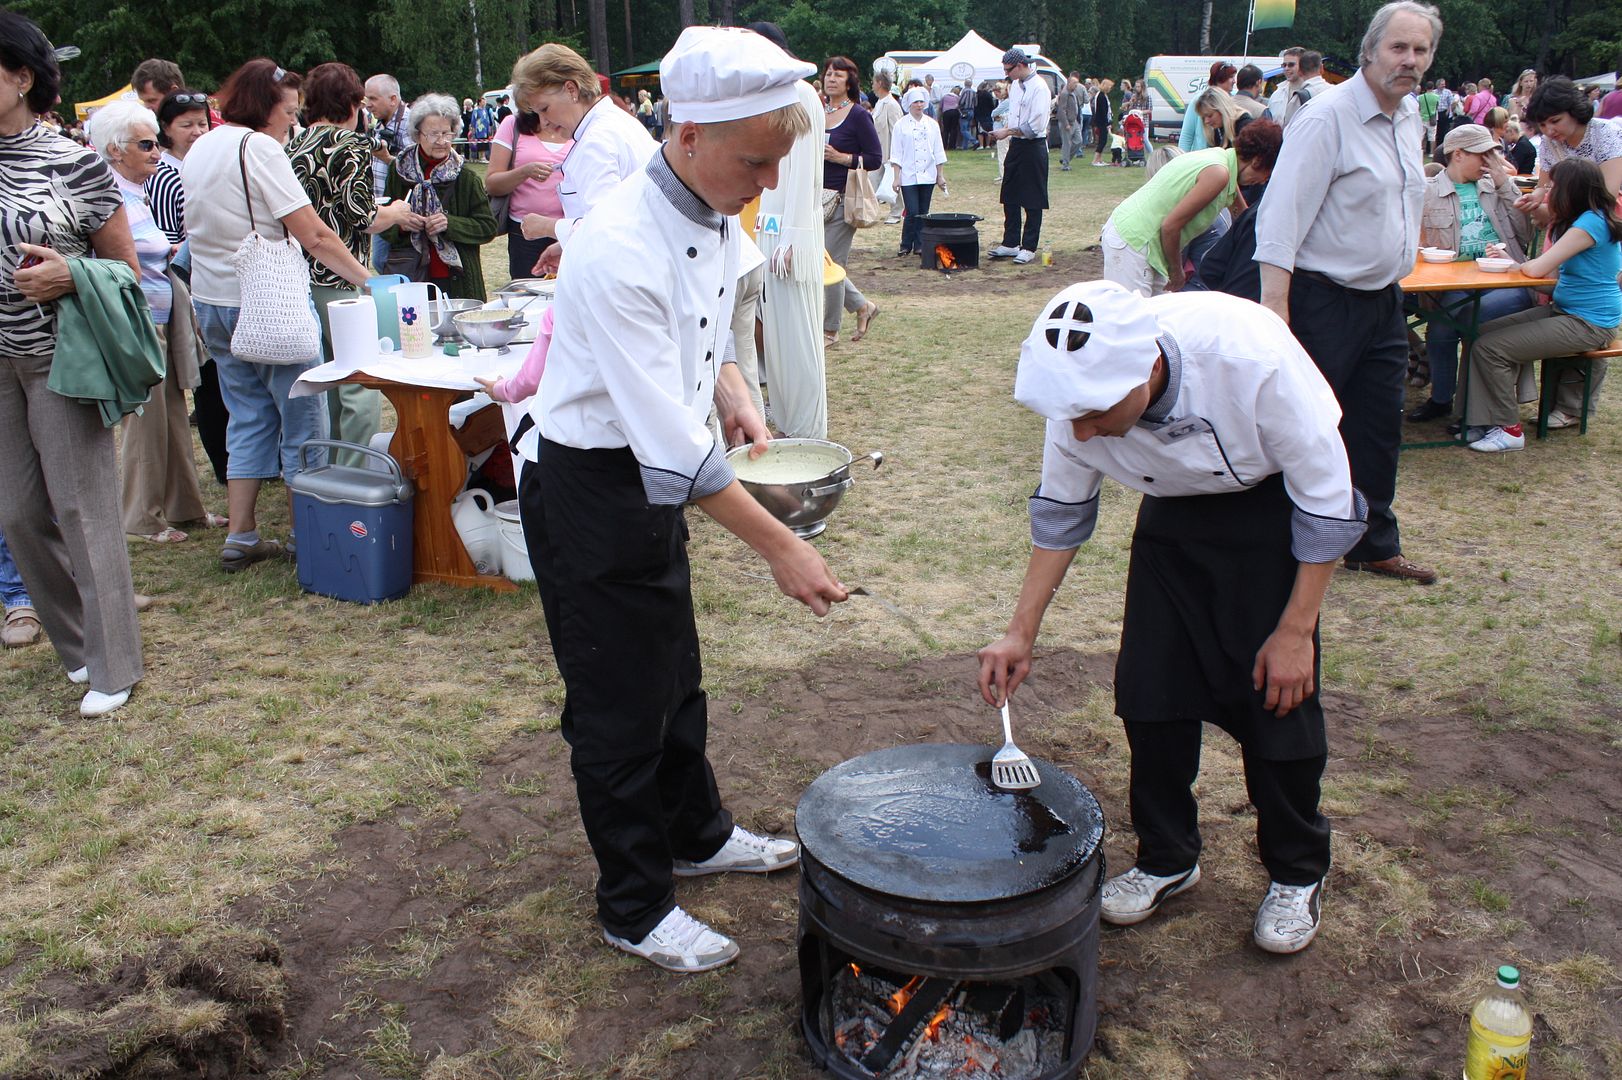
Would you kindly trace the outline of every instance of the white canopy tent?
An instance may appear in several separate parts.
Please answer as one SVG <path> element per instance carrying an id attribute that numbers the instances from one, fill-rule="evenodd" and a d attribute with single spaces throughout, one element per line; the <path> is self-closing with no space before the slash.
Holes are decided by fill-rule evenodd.
<path id="1" fill-rule="evenodd" d="M 1574 80 L 1577 85 L 1588 87 L 1600 87 L 1608 91 L 1616 88 L 1616 72 L 1608 72 L 1598 75 Z"/>
<path id="2" fill-rule="evenodd" d="M 985 80 L 1003 79 L 1002 55 L 1007 51 L 991 44 L 973 30 L 969 30 L 954 46 L 925 62 L 913 65 L 906 74 L 913 78 L 923 79 L 926 75 L 933 75 L 936 86 L 941 89 L 971 81 L 976 85 Z"/>

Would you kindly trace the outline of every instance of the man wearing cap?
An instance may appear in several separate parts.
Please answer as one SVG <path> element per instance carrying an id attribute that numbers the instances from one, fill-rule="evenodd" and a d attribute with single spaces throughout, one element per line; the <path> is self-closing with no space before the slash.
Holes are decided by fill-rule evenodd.
<path id="1" fill-rule="evenodd" d="M 1010 49 L 1001 60 L 1007 77 L 1010 108 L 1007 127 L 994 130 L 990 137 L 995 141 L 1012 139 L 1005 164 L 1001 196 L 1005 217 L 1003 242 L 988 253 L 993 258 L 1011 258 L 1019 265 L 1034 261 L 1040 238 L 1043 211 L 1047 208 L 1049 155 L 1047 141 L 1052 99 L 1048 84 L 1033 71 L 1031 58 L 1018 49 Z"/>
<path id="2" fill-rule="evenodd" d="M 1333 388 L 1343 413 L 1341 427 L 1355 481 L 1370 503 L 1368 532 L 1347 557 L 1347 568 L 1428 585 L 1439 579 L 1437 573 L 1404 557 L 1394 510 L 1409 346 L 1400 279 L 1412 270 L 1419 242 L 1426 177 L 1421 153 L 1422 127 L 1412 92 L 1430 65 L 1442 27 L 1436 8 L 1409 0 L 1395 0 L 1375 13 L 1362 43 L 1360 71 L 1316 96 L 1292 119 L 1265 198 L 1257 210 L 1255 261 L 1260 265 L 1261 303 L 1286 320 Z"/>
<path id="3" fill-rule="evenodd" d="M 1218 293 L 1180 293 L 1146 299 L 1110 281 L 1073 285 L 1048 302 L 1021 350 L 1014 397 L 1048 420 L 1040 485 L 1029 502 L 1033 551 L 1013 617 L 1003 638 L 980 651 L 979 687 L 988 703 L 1001 705 L 1026 677 L 1042 617 L 1079 548 L 1094 531 L 1104 476 L 1143 493 L 1132 548 L 1116 683 L 1116 712 L 1123 719 L 1131 755 L 1130 802 L 1139 849 L 1134 867 L 1105 884 L 1102 917 L 1115 925 L 1135 924 L 1151 916 L 1162 902 L 1198 883 L 1201 844 L 1192 787 L 1198 771 L 1202 722 L 1214 723 L 1239 741 L 1257 821 L 1258 849 L 1272 880 L 1252 927 L 1258 947 L 1283 954 L 1306 948 L 1318 931 L 1322 882 L 1329 866 L 1330 828 L 1317 806 L 1328 745 L 1318 691 L 1318 613 L 1336 561 L 1364 531 L 1365 504 L 1352 486 L 1334 394 L 1284 324 L 1257 304 Z"/>
<path id="4" fill-rule="evenodd" d="M 541 435 L 537 456 L 523 466 L 519 492 L 527 546 L 537 578 L 553 653 L 567 690 L 562 717 L 585 830 L 598 864 L 597 907 L 608 943 L 670 970 L 693 973 L 723 965 L 737 956 L 737 946 L 676 906 L 674 878 L 730 871 L 762 873 L 793 865 L 800 855 L 794 842 L 756 836 L 732 824 L 706 757 L 706 705 L 691 594 L 682 505 L 692 501 L 765 557 L 781 590 L 822 614 L 847 595 L 815 551 L 767 513 L 737 482 L 723 446 L 705 424 L 713 402 L 729 441 L 764 446 L 768 435 L 730 356 L 728 339 L 743 237 L 735 214 L 778 179 L 778 163 L 809 122 L 795 85 L 815 71 L 749 30 L 690 26 L 661 63 L 661 82 L 670 103 L 669 141 L 576 226 L 556 295 L 554 336 L 532 415 Z"/>

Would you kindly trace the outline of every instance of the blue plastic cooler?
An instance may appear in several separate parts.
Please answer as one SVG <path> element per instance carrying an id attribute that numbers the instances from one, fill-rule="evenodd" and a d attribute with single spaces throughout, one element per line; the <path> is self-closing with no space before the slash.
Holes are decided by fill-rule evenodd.
<path id="1" fill-rule="evenodd" d="M 336 440 L 311 439 L 300 450 L 301 471 L 287 482 L 292 498 L 296 538 L 298 580 L 303 590 L 343 600 L 369 604 L 404 597 L 412 583 L 413 537 L 413 489 L 391 456 L 368 447 Z M 389 466 L 386 474 L 370 469 L 333 465 L 309 468 L 309 450 L 321 447 L 344 450 L 381 459 Z"/>

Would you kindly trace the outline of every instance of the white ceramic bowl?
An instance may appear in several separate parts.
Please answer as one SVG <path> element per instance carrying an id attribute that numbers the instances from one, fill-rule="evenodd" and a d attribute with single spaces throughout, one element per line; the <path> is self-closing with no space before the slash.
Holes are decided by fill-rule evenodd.
<path id="1" fill-rule="evenodd" d="M 1420 255 L 1423 261 L 1434 263 L 1446 263 L 1454 261 L 1457 255 L 1455 250 L 1427 247 L 1420 249 Z"/>
<path id="2" fill-rule="evenodd" d="M 1475 260 L 1477 268 L 1485 272 L 1496 273 L 1507 273 L 1515 264 L 1512 259 L 1504 258 L 1480 257 Z"/>

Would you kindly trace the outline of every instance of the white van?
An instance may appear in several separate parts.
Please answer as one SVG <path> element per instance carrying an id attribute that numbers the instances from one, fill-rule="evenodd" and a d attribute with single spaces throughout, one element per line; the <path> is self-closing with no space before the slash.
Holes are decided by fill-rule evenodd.
<path id="1" fill-rule="evenodd" d="M 1275 79 L 1283 73 L 1277 55 L 1257 56 L 1242 59 L 1215 55 L 1184 56 L 1164 55 L 1151 57 L 1146 63 L 1144 77 L 1152 104 L 1151 135 L 1176 137 L 1180 133 L 1185 111 L 1207 86 L 1212 64 L 1225 59 L 1239 68 L 1252 63 L 1261 69 L 1265 79 Z"/>

